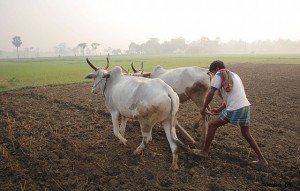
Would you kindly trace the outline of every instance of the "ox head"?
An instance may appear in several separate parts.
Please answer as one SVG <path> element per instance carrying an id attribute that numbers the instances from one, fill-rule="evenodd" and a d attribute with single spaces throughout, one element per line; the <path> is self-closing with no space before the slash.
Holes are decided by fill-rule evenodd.
<path id="1" fill-rule="evenodd" d="M 107 58 L 107 63 L 105 67 L 103 68 L 98 68 L 93 65 L 89 60 L 88 57 L 86 60 L 90 67 L 94 69 L 95 71 L 94 73 L 90 73 L 85 76 L 85 79 L 89 79 L 93 78 L 94 79 L 94 83 L 92 89 L 92 93 L 97 93 L 101 91 L 101 88 L 104 93 L 105 88 L 105 83 L 106 79 L 110 77 L 110 73 L 107 72 L 107 68 L 109 67 L 109 55 Z"/>
<path id="2" fill-rule="evenodd" d="M 134 65 L 133 67 L 133 61 L 131 64 L 131 67 L 134 73 L 137 74 L 143 74 L 143 62 L 141 62 L 141 68 L 139 69 L 135 69 Z"/>
<path id="3" fill-rule="evenodd" d="M 134 68 L 133 63 L 131 63 L 131 67 L 134 73 L 133 76 L 149 77 L 150 77 L 151 73 L 144 73 L 143 68 L 144 64 L 143 66 L 143 62 L 141 62 L 141 68 L 139 69 L 135 69 L 135 66 Z"/>

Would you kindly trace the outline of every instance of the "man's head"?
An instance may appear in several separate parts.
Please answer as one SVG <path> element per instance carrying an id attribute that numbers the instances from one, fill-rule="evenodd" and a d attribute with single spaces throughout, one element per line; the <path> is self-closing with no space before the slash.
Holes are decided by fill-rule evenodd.
<path id="1" fill-rule="evenodd" d="M 210 72 L 215 74 L 218 70 L 226 68 L 225 67 L 225 66 L 223 62 L 219 60 L 215 60 L 217 61 L 213 61 L 210 66 L 209 70 Z"/>

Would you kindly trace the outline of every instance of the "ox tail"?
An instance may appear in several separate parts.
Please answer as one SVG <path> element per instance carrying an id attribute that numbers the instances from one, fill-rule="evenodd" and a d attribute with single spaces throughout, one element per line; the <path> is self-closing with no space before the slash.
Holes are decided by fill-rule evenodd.
<path id="1" fill-rule="evenodd" d="M 171 132 L 171 137 L 173 140 L 177 145 L 178 146 L 182 148 L 188 152 L 192 152 L 192 151 L 189 146 L 185 145 L 181 140 L 179 140 L 176 134 L 176 130 L 175 127 L 177 123 L 177 121 L 176 116 L 178 111 L 179 105 L 179 98 L 177 94 L 172 90 L 172 93 L 168 93 L 170 94 L 168 95 L 171 99 Z"/>

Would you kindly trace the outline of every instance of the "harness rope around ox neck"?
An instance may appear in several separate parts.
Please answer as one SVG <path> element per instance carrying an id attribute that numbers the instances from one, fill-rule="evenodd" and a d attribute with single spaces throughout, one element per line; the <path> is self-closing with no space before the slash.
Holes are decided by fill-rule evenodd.
<path id="1" fill-rule="evenodd" d="M 108 78 L 104 78 L 106 79 L 105 84 L 103 90 L 103 94 L 105 98 L 105 93 L 104 95 L 107 85 L 106 87 Z"/>
<path id="2" fill-rule="evenodd" d="M 93 86 L 96 87 L 100 84 L 100 82 L 105 79 L 106 79 L 103 90 L 103 92 L 102 92 L 105 97 L 104 93 L 106 89 L 107 85 L 106 87 L 108 78 L 106 77 L 107 78 L 102 78 L 99 82 L 95 83 L 97 84 Z"/>

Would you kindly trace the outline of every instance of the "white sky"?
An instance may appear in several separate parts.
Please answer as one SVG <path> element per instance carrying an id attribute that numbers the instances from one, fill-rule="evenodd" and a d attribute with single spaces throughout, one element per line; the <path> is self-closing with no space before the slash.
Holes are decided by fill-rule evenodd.
<path id="1" fill-rule="evenodd" d="M 184 38 L 188 42 L 199 39 L 204 36 L 214 39 L 219 36 L 224 43 L 230 40 L 244 40 L 248 42 L 259 40 L 276 40 L 280 38 L 295 40 L 300 40 L 300 16 L 299 12 L 300 0 L 0 0 L 0 50 L 10 51 L 16 49 L 11 42 L 14 36 L 21 36 L 22 41 L 21 50 L 27 47 L 39 48 L 40 51 L 53 51 L 53 47 L 64 41 L 70 49 L 83 42 L 90 44 L 96 42 L 101 44 L 99 50 L 110 47 L 114 49 L 119 48 L 123 50 L 128 49 L 129 43 L 134 42 L 138 44 L 146 42 L 150 38 L 158 38 L 161 42 L 180 37 Z"/>

